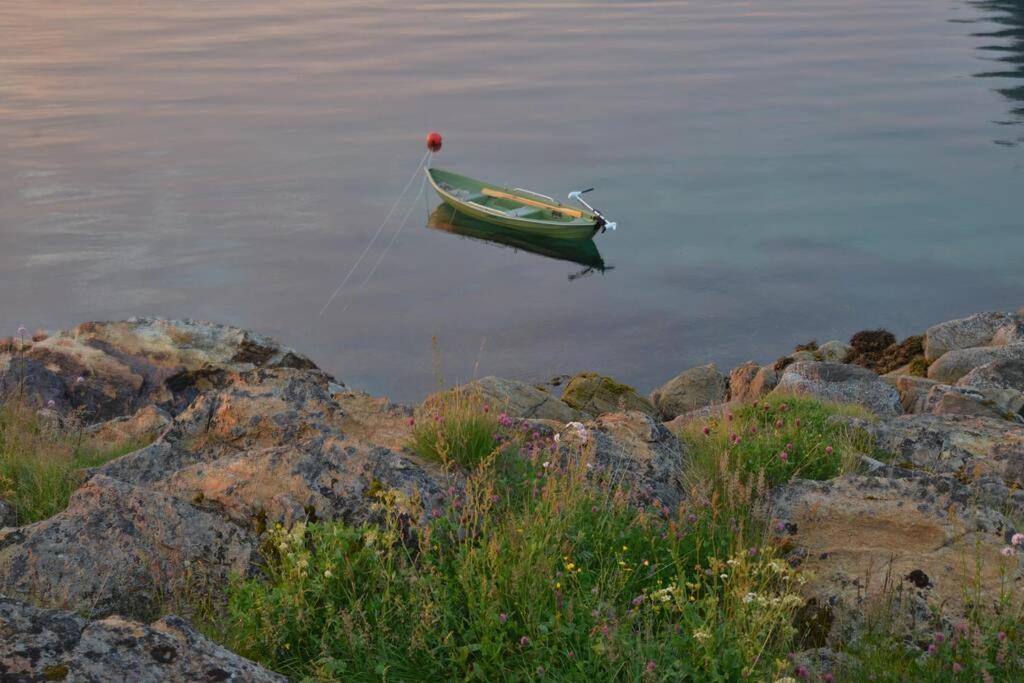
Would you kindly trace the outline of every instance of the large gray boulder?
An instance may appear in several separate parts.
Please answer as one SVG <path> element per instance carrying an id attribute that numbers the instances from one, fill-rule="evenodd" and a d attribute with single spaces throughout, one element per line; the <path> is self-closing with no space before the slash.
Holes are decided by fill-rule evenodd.
<path id="1" fill-rule="evenodd" d="M 684 371 L 662 386 L 652 392 L 650 398 L 664 420 L 671 420 L 678 416 L 703 407 L 723 402 L 727 399 L 728 387 L 726 378 L 719 370 L 716 364 L 712 363 L 696 367 Z"/>
<path id="2" fill-rule="evenodd" d="M 111 681 L 138 683 L 162 683 L 172 681 L 234 681 L 240 683 L 284 683 L 287 679 L 233 653 L 203 637 L 178 616 L 165 617 L 149 626 L 114 616 L 91 622 L 72 612 L 38 608 L 0 596 L 0 679 L 7 681 L 76 681 L 86 683 L 104 683 Z"/>
<path id="3" fill-rule="evenodd" d="M 804 394 L 833 402 L 859 404 L 880 415 L 895 415 L 903 412 L 898 391 L 872 371 L 858 366 L 823 362 L 798 362 L 787 366 L 774 392 Z"/>
<path id="4" fill-rule="evenodd" d="M 944 383 L 955 384 L 963 377 L 973 370 L 987 364 L 1004 360 L 1024 360 L 1024 343 L 1016 343 L 1003 346 L 984 346 L 952 350 L 947 352 L 932 363 L 928 369 L 928 377 Z"/>
<path id="5" fill-rule="evenodd" d="M 454 391 L 461 392 L 475 397 L 487 404 L 496 412 L 504 412 L 513 417 L 528 419 L 544 419 L 565 422 L 587 419 L 588 415 L 574 408 L 550 393 L 534 386 L 514 380 L 488 376 L 457 388 L 432 394 L 425 400 L 417 411 L 418 416 L 429 416 L 441 407 Z"/>
<path id="6" fill-rule="evenodd" d="M 1001 312 L 987 312 L 937 324 L 927 330 L 925 336 L 925 356 L 928 361 L 934 361 L 950 351 L 990 345 L 995 334 L 1002 327 L 1017 320 L 1013 314 Z"/>
<path id="7" fill-rule="evenodd" d="M 563 391 L 562 400 L 574 409 L 594 416 L 623 411 L 638 411 L 653 416 L 657 416 L 657 411 L 653 404 L 637 392 L 634 388 L 616 381 L 611 378 L 594 373 L 579 373 L 571 379 Z"/>
<path id="8" fill-rule="evenodd" d="M 258 556 L 255 536 L 217 514 L 199 508 L 178 498 L 99 475 L 86 482 L 72 497 L 68 508 L 50 519 L 23 527 L 0 530 L 0 595 L 66 608 L 92 616 L 118 614 L 144 619 L 153 615 L 163 599 L 184 588 L 189 578 L 199 576 L 210 585 L 223 584 L 229 574 L 248 575 Z"/>
<path id="9" fill-rule="evenodd" d="M 634 496 L 645 501 L 655 500 L 673 509 L 681 502 L 684 493 L 681 479 L 686 453 L 684 444 L 663 424 L 644 413 L 633 411 L 622 413 L 608 413 L 586 424 L 576 423 L 566 425 L 558 434 L 562 455 L 569 458 L 582 458 L 593 467 L 594 476 L 606 477 L 615 485 L 625 484 Z"/>

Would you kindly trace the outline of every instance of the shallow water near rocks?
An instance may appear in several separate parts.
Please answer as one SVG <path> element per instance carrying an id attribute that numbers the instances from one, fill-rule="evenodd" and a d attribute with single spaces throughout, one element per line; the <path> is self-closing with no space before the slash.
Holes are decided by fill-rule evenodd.
<path id="1" fill-rule="evenodd" d="M 3 3 L 0 14 L 0 337 L 19 326 L 61 328 L 86 320 L 148 315 L 213 319 L 269 333 L 300 349 L 351 385 L 411 402 L 445 381 L 492 373 L 532 381 L 579 370 L 599 370 L 647 391 L 686 367 L 714 360 L 725 367 L 750 358 L 765 362 L 806 339 L 848 338 L 855 330 L 883 325 L 904 336 L 945 318 L 1024 304 L 1024 3 L 1017 1 L 916 0 L 711 2 L 236 2 L 134 3 L 115 1 L 86 4 Z M 371 279 L 361 285 L 408 207 L 406 203 L 323 318 L 316 314 L 362 251 L 420 158 L 426 130 L 441 129 L 447 142 L 435 165 L 556 195 L 594 185 L 593 201 L 621 226 L 596 240 L 609 271 L 571 280 L 579 265 L 426 229 L 435 197 L 419 198 L 408 224 Z"/>

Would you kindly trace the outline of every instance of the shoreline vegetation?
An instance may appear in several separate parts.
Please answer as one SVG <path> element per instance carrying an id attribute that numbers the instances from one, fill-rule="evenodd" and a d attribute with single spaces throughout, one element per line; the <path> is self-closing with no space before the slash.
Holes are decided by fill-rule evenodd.
<path id="1" fill-rule="evenodd" d="M 351 390 L 300 353 L 254 333 L 211 323 L 149 319 L 87 324 L 56 334 L 21 331 L 0 345 L 0 675 L 45 680 L 277 680 L 1012 681 L 1024 676 L 1024 310 L 986 313 L 941 323 L 901 342 L 882 329 L 859 332 L 846 342 L 806 343 L 770 364 L 745 363 L 724 374 L 713 364 L 684 370 L 647 396 L 596 372 L 573 376 L 561 392 L 490 376 L 435 393 L 414 409 Z"/>

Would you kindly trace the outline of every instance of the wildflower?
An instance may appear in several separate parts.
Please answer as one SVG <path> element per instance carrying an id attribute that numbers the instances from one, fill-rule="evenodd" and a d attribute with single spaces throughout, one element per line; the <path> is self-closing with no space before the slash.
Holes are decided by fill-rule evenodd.
<path id="1" fill-rule="evenodd" d="M 1012 546 L 1006 546 L 1000 551 L 1003 556 L 1009 557 L 1013 556 L 1016 552 Z"/>
<path id="2" fill-rule="evenodd" d="M 956 624 L 954 628 L 958 633 L 962 634 L 966 634 L 969 629 L 969 625 L 965 621 L 961 621 Z"/>
<path id="3" fill-rule="evenodd" d="M 756 425 L 752 425 L 751 424 L 750 429 L 751 434 L 756 434 L 758 433 L 758 429 Z"/>
<path id="4" fill-rule="evenodd" d="M 633 606 L 639 606 L 643 601 L 643 596 L 641 595 L 637 595 L 639 596 L 634 597 L 631 602 Z"/>
<path id="5" fill-rule="evenodd" d="M 22 338 L 26 336 L 28 332 L 26 328 L 23 326 L 19 326 L 17 330 L 17 335 Z"/>
<path id="6" fill-rule="evenodd" d="M 998 632 L 997 637 L 1000 642 L 1005 642 L 1007 635 L 1005 631 L 1002 631 Z"/>
<path id="7" fill-rule="evenodd" d="M 962 666 L 959 662 L 954 662 L 952 666 L 952 669 L 955 675 L 962 671 Z"/>
<path id="8" fill-rule="evenodd" d="M 78 376 L 75 383 L 80 385 L 82 384 L 86 381 L 85 380 L 84 376 Z"/>
<path id="9" fill-rule="evenodd" d="M 801 426 L 801 420 L 798 416 L 794 421 L 794 425 L 798 428 L 802 427 Z"/>
<path id="10" fill-rule="evenodd" d="M 490 406 L 487 404 L 486 403 L 483 407 L 483 411 L 485 414 L 490 412 Z"/>
<path id="11" fill-rule="evenodd" d="M 781 451 L 778 455 L 779 460 L 783 462 L 784 463 L 788 461 L 789 456 L 787 452 L 783 451 Z"/>
<path id="12" fill-rule="evenodd" d="M 414 426 L 415 424 L 415 419 L 411 417 L 408 420 L 408 425 L 410 426 Z"/>
<path id="13" fill-rule="evenodd" d="M 528 646 L 530 644 L 530 640 L 527 636 L 523 635 L 520 639 L 519 643 L 520 647 L 524 648 Z"/>
<path id="14" fill-rule="evenodd" d="M 55 408 L 55 404 L 56 405 L 54 400 L 49 400 L 47 403 L 47 407 L 51 409 Z"/>
<path id="15" fill-rule="evenodd" d="M 553 437 L 553 439 L 556 444 L 560 442 L 560 435 L 559 433 L 555 433 Z"/>
<path id="16" fill-rule="evenodd" d="M 752 592 L 748 592 L 742 599 L 744 604 L 749 604 L 757 598 L 756 594 Z"/>
<path id="17" fill-rule="evenodd" d="M 546 469 L 547 468 L 550 466 L 550 461 L 545 461 L 542 463 L 542 467 Z"/>
<path id="18" fill-rule="evenodd" d="M 430 515 L 431 517 L 436 519 L 436 518 L 440 517 L 441 513 L 440 510 L 435 508 L 431 511 Z"/>
<path id="19" fill-rule="evenodd" d="M 788 409 L 788 405 L 786 404 L 781 404 L 779 407 L 780 412 L 786 412 Z"/>
<path id="20" fill-rule="evenodd" d="M 693 632 L 693 636 L 698 642 L 703 643 L 710 639 L 712 637 L 710 632 L 706 629 L 698 629 Z"/>
<path id="21" fill-rule="evenodd" d="M 944 633 L 940 632 L 936 632 L 933 639 L 936 644 L 941 644 L 945 641 L 945 637 Z"/>
<path id="22" fill-rule="evenodd" d="M 1011 538 L 1011 545 L 1018 546 L 1024 544 L 1024 533 L 1015 533 Z"/>
<path id="23" fill-rule="evenodd" d="M 711 430 L 709 426 L 704 426 L 702 430 L 703 434 L 706 436 L 710 435 Z"/>
<path id="24" fill-rule="evenodd" d="M 502 412 L 498 418 L 499 425 L 503 427 L 510 427 L 512 424 L 512 420 L 506 413 Z"/>
<path id="25" fill-rule="evenodd" d="M 796 669 L 796 674 L 799 679 L 804 680 L 809 680 L 810 676 L 810 671 L 806 666 L 801 664 Z"/>
<path id="26" fill-rule="evenodd" d="M 929 645 L 927 652 L 930 655 L 935 655 L 937 651 L 937 647 L 934 643 Z"/>
<path id="27" fill-rule="evenodd" d="M 833 454 L 834 450 L 832 446 L 827 446 L 825 449 L 825 453 L 827 456 L 831 456 Z"/>
<path id="28" fill-rule="evenodd" d="M 508 618 L 506 613 L 503 612 L 499 614 L 499 622 L 503 624 L 507 622 L 507 618 Z"/>
<path id="29" fill-rule="evenodd" d="M 728 421 L 732 422 L 731 421 L 733 420 L 734 416 L 732 412 L 727 412 L 726 416 Z"/>
<path id="30" fill-rule="evenodd" d="M 781 418 L 775 421 L 775 428 L 778 429 L 782 429 L 784 425 L 784 421 Z"/>
<path id="31" fill-rule="evenodd" d="M 780 520 L 776 522 L 775 528 L 778 533 L 782 533 L 786 530 L 786 526 L 784 522 Z"/>
<path id="32" fill-rule="evenodd" d="M 826 672 L 822 677 L 823 683 L 834 683 L 834 675 L 830 672 Z"/>
<path id="33" fill-rule="evenodd" d="M 656 662 L 653 660 L 649 660 L 646 664 L 646 668 L 647 672 L 652 673 L 656 670 L 657 666 Z"/>
<path id="34" fill-rule="evenodd" d="M 328 569 L 324 571 L 324 577 L 330 579 L 328 578 L 332 578 L 333 574 L 332 574 L 331 570 Z"/>

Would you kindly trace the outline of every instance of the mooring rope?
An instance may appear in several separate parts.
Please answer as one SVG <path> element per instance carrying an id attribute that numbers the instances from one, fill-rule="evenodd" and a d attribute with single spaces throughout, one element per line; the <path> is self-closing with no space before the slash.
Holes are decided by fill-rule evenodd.
<path id="1" fill-rule="evenodd" d="M 429 149 L 419 163 L 416 169 L 403 189 L 399 194 L 388 213 L 360 256 L 341 282 L 331 295 L 320 311 L 318 317 L 321 317 L 333 301 L 341 292 L 350 278 L 365 258 L 377 240 L 404 196 L 406 194 L 424 165 L 428 164 L 432 153 Z M 419 199 L 418 195 L 413 204 Z"/>
<path id="2" fill-rule="evenodd" d="M 426 182 L 426 175 L 424 177 L 419 190 L 409 207 L 397 229 L 371 269 L 365 277 L 360 283 L 356 291 L 361 291 L 371 278 L 404 228 L 417 205 L 418 200 L 424 193 Z M 347 304 L 342 310 L 342 314 L 351 305 Z"/>

